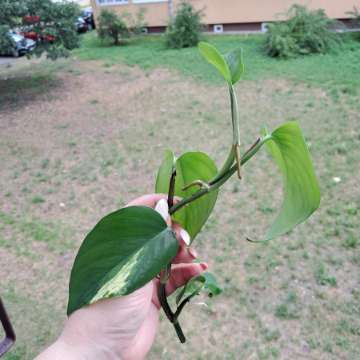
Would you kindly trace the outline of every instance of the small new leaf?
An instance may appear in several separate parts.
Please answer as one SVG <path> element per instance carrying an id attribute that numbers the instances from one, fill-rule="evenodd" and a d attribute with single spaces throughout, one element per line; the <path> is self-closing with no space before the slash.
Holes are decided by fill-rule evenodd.
<path id="1" fill-rule="evenodd" d="M 243 49 L 239 48 L 230 52 L 225 55 L 225 59 L 227 63 L 230 70 L 232 83 L 233 85 L 238 82 L 243 74 L 245 69 L 244 66 L 242 54 L 242 50 Z"/>
<path id="2" fill-rule="evenodd" d="M 181 300 L 187 297 L 191 298 L 199 294 L 202 290 L 206 291 L 209 297 L 217 296 L 222 293 L 222 289 L 218 286 L 217 281 L 215 277 L 212 273 L 207 272 L 191 279 L 181 290 L 176 297 L 176 302 L 178 306 Z"/>
<path id="3" fill-rule="evenodd" d="M 200 42 L 198 46 L 200 52 L 203 57 L 218 70 L 223 77 L 228 83 L 232 83 L 231 77 L 231 73 L 228 65 L 225 59 L 224 58 L 216 48 L 212 45 L 208 43 L 204 42 Z"/>
<path id="4" fill-rule="evenodd" d="M 204 42 L 199 42 L 199 50 L 202 56 L 211 64 L 218 70 L 223 77 L 229 84 L 233 85 L 239 81 L 244 71 L 244 66 L 242 56 L 242 51 L 240 48 L 232 51 L 228 53 L 224 56 L 212 45 L 208 43 Z"/>
<path id="5" fill-rule="evenodd" d="M 108 215 L 102 219 L 86 237 L 80 248 L 74 263 L 71 274 L 69 290 L 68 315 L 84 306 L 102 299 L 129 294 L 143 286 L 154 278 L 171 260 L 176 254 L 179 246 L 176 237 L 160 215 L 154 210 L 150 208 L 137 206 L 124 208 Z"/>

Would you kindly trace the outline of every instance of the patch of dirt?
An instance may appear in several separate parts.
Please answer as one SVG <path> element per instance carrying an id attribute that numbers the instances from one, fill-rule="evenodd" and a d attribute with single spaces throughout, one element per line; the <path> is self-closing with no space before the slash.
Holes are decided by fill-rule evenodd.
<path id="1" fill-rule="evenodd" d="M 207 151 L 219 165 L 224 158 L 231 140 L 227 89 L 196 83 L 176 73 L 161 69 L 148 72 L 123 65 L 104 66 L 101 62 L 79 62 L 71 60 L 56 68 L 46 63 L 35 64 L 32 70 L 41 84 L 50 76 L 55 86 L 34 86 L 19 90 L 15 102 L 4 101 L 0 113 L 0 280 L 15 315 L 16 323 L 23 333 L 37 331 L 40 340 L 34 341 L 26 337 L 27 354 L 29 359 L 61 329 L 66 307 L 68 277 L 75 253 L 85 235 L 102 216 L 122 206 L 135 197 L 153 191 L 156 169 L 160 165 L 163 151 L 169 148 L 178 153 L 191 150 Z M 241 110 L 244 148 L 250 146 L 258 136 L 260 129 L 265 123 L 270 129 L 289 119 L 298 118 L 311 146 L 324 192 L 322 208 L 312 219 L 291 234 L 267 246 L 255 246 L 245 241 L 247 236 L 261 237 L 265 228 L 275 216 L 281 200 L 281 180 L 275 167 L 264 152 L 259 153 L 253 162 L 245 167 L 244 181 L 234 180 L 223 189 L 214 213 L 196 243 L 202 260 L 208 261 L 224 288 L 224 294 L 206 307 L 194 304 L 184 316 L 182 324 L 189 337 L 186 354 L 177 342 L 170 326 L 164 323 L 150 359 L 182 358 L 237 359 L 279 358 L 284 359 L 333 359 L 355 354 L 356 335 L 348 335 L 348 349 L 335 344 L 337 320 L 352 318 L 344 311 L 333 315 L 335 303 L 339 309 L 352 302 L 358 283 L 353 275 L 359 269 L 350 251 L 341 244 L 355 227 L 354 215 L 332 217 L 333 200 L 338 201 L 339 210 L 357 214 L 359 193 L 355 185 L 359 174 L 347 176 L 350 153 L 334 147 L 341 142 L 347 146 L 355 140 L 356 113 L 354 109 L 334 104 L 322 90 L 279 79 L 242 83 L 237 87 Z M 47 314 L 36 322 L 22 321 L 21 309 L 28 309 L 25 298 L 31 296 L 34 315 Z M 325 280 L 336 275 L 337 287 L 318 284 L 314 274 L 319 264 L 324 264 Z M 47 229 L 57 231 L 58 227 L 68 229 L 54 240 L 47 239 Z M 31 221 L 36 230 L 30 245 L 24 237 L 29 231 L 26 226 Z M 1 222 L 1 213 L 11 215 L 16 221 L 12 227 Z M 346 127 L 329 120 L 341 115 L 347 117 Z M 331 178 L 343 173 L 340 185 L 335 185 Z M 29 76 L 29 67 L 18 70 L 21 76 Z M 276 316 L 279 305 L 286 310 Z M 345 189 L 351 184 L 351 193 Z"/>

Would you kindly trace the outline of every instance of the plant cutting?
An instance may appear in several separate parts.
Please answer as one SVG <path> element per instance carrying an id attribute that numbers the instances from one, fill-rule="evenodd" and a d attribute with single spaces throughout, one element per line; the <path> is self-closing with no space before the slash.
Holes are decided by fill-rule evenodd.
<path id="1" fill-rule="evenodd" d="M 165 156 L 157 174 L 155 189 L 157 193 L 168 194 L 169 212 L 173 221 L 181 225 L 189 234 L 192 242 L 195 240 L 214 208 L 220 188 L 235 175 L 239 179 L 246 175 L 245 167 L 263 147 L 267 148 L 283 176 L 283 202 L 279 213 L 262 239 L 247 239 L 254 242 L 265 242 L 285 234 L 304 221 L 318 208 L 320 201 L 319 187 L 314 171 L 309 151 L 300 128 L 296 121 L 287 122 L 271 132 L 263 130 L 260 137 L 245 151 L 242 150 L 239 106 L 234 87 L 244 74 L 244 67 L 241 48 L 223 55 L 212 45 L 203 42 L 198 45 L 200 53 L 223 77 L 229 90 L 231 113 L 232 142 L 229 146 L 229 152 L 219 170 L 212 159 L 207 154 L 200 152 L 187 152 L 177 157 L 169 150 L 165 152 Z M 165 290 L 171 271 L 171 262 L 177 253 L 179 245 L 174 233 L 158 212 L 151 208 L 139 206 L 130 206 L 114 212 L 104 217 L 85 238 L 76 257 L 71 274 L 69 290 L 68 315 L 83 307 L 103 299 L 127 295 L 142 287 L 158 275 L 160 279 L 158 295 L 162 307 L 168 319 L 172 323 L 181 342 L 185 342 L 185 337 L 179 322 L 179 318 L 186 305 L 195 296 L 202 290 L 206 290 L 210 296 L 218 295 L 221 291 L 216 282 L 214 275 L 206 273 L 192 279 L 176 294 L 177 309 L 173 310 L 168 303 Z"/>

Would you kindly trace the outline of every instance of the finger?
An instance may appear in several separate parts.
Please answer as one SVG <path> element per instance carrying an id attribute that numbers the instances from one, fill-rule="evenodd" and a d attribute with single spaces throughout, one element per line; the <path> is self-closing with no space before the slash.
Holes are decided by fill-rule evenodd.
<path id="1" fill-rule="evenodd" d="M 156 204 L 162 199 L 164 199 L 166 200 L 168 196 L 165 194 L 148 194 L 135 199 L 126 205 L 126 207 L 133 206 L 145 206 L 153 208 L 155 208 Z"/>
<path id="2" fill-rule="evenodd" d="M 156 211 L 160 214 L 167 224 L 169 227 L 171 224 L 171 219 L 169 214 L 169 210 L 168 203 L 166 199 L 160 199 L 156 205 L 155 207 L 155 211 Z"/>
<path id="3" fill-rule="evenodd" d="M 135 199 L 128 203 L 125 207 L 134 206 L 145 206 L 153 208 L 155 208 L 156 204 L 162 199 L 166 199 L 167 201 L 168 195 L 166 194 L 147 194 Z M 176 197 L 174 199 L 174 204 L 178 203 L 181 199 L 182 198 Z"/>
<path id="4" fill-rule="evenodd" d="M 188 233 L 183 229 L 182 229 L 180 225 L 176 223 L 173 223 L 172 228 L 176 235 L 176 237 L 179 242 L 180 246 L 178 252 L 176 256 L 173 260 L 172 263 L 176 264 L 183 263 L 190 263 L 197 258 L 197 252 L 193 249 L 188 246 L 190 243 L 190 237 Z"/>
<path id="5" fill-rule="evenodd" d="M 199 275 L 207 269 L 208 265 L 205 263 L 191 263 L 189 264 L 181 264 L 173 266 L 170 277 L 166 285 L 166 295 L 168 296 L 172 294 L 176 289 L 184 285 L 192 278 Z M 152 299 L 153 304 L 159 309 L 161 308 L 158 296 L 158 290 L 160 283 L 158 279 L 154 279 L 154 291 Z"/>
<path id="6" fill-rule="evenodd" d="M 192 278 L 199 275 L 205 271 L 209 266 L 205 263 L 193 263 L 189 264 L 181 264 L 177 265 L 172 268 L 170 277 L 166 285 L 166 292 L 167 296 L 171 295 L 176 289 L 184 285 Z"/>
<path id="7" fill-rule="evenodd" d="M 173 223 L 172 226 L 172 228 L 175 233 L 180 245 L 189 246 L 191 242 L 191 240 L 190 236 L 186 230 L 182 228 L 179 224 L 175 223 Z"/>

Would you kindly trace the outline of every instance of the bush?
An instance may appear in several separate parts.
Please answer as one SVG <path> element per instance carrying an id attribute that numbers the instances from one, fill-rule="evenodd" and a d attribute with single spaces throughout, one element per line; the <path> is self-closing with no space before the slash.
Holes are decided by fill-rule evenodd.
<path id="1" fill-rule="evenodd" d="M 69 51 L 79 46 L 79 37 L 76 30 L 75 22 L 80 13 L 80 8 L 75 2 L 54 2 L 50 0 L 21 0 L 16 1 L 0 0 L 0 53 L 8 53 L 13 47 L 11 39 L 9 39 L 8 32 L 11 28 L 17 31 L 33 31 L 39 41 L 35 49 L 31 54 L 39 56 L 46 52 L 48 58 L 55 59 L 61 56 L 69 56 Z M 53 39 L 50 41 L 45 40 L 49 37 Z"/>
<path id="2" fill-rule="evenodd" d="M 354 28 L 359 29 L 360 27 L 360 14 L 359 10 L 355 7 L 354 6 L 353 10 L 348 12 L 347 14 L 348 14 L 353 18 L 352 20 L 352 24 Z M 360 41 L 360 31 L 356 31 L 358 32 L 355 32 L 355 38 Z"/>
<path id="3" fill-rule="evenodd" d="M 179 6 L 177 10 L 176 15 L 170 22 L 167 29 L 166 34 L 166 41 L 167 47 L 172 48 L 179 48 L 192 47 L 197 45 L 200 40 L 203 27 L 201 23 L 202 13 L 201 11 L 196 11 L 193 6 L 185 1 L 182 1 Z"/>
<path id="4" fill-rule="evenodd" d="M 114 12 L 107 10 L 102 10 L 98 19 L 98 29 L 97 29 L 99 37 L 103 39 L 111 39 L 114 45 L 118 45 L 130 36 L 130 33 L 125 20 Z"/>
<path id="5" fill-rule="evenodd" d="M 125 13 L 121 16 L 112 11 L 106 10 L 102 10 L 98 19 L 98 34 L 100 38 L 105 39 L 111 39 L 114 45 L 118 45 L 125 42 L 132 36 L 142 33 L 145 27 L 144 18 L 144 11 L 140 10 L 137 14 L 135 19 L 130 13 Z"/>
<path id="6" fill-rule="evenodd" d="M 305 7 L 300 5 L 293 5 L 287 13 L 288 20 L 269 25 L 265 43 L 265 49 L 268 55 L 274 57 L 287 58 L 314 53 L 325 53 L 338 44 L 340 41 L 339 35 L 330 29 L 340 24 L 336 21 L 328 18 L 323 9 L 313 10 L 309 10 Z"/>

